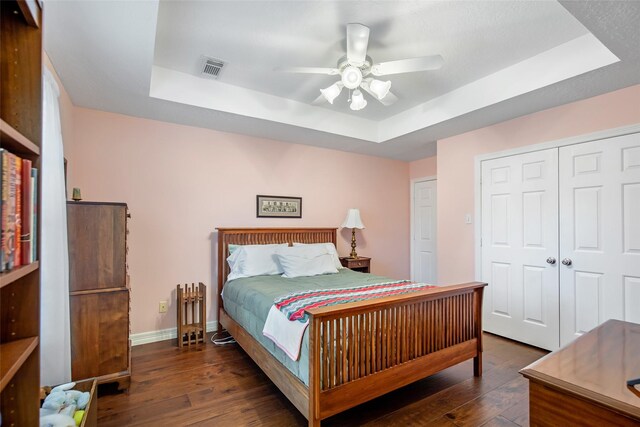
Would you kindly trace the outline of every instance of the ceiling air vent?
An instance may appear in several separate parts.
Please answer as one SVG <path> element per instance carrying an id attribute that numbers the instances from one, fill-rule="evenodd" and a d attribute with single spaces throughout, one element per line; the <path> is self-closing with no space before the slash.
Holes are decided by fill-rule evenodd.
<path id="1" fill-rule="evenodd" d="M 218 78 L 224 65 L 224 61 L 215 58 L 203 57 L 202 65 L 201 74 L 204 77 L 216 79 Z"/>

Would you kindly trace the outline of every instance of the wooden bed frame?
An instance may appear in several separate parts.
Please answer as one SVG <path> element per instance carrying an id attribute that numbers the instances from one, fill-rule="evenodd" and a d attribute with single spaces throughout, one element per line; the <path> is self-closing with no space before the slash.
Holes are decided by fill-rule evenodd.
<path id="1" fill-rule="evenodd" d="M 475 376 L 482 375 L 482 341 L 481 312 L 484 283 L 468 283 L 390 297 L 309 310 L 309 383 L 308 387 L 274 357 L 255 339 L 226 313 L 222 305 L 221 293 L 229 271 L 227 261 L 229 244 L 315 243 L 326 242 L 336 243 L 336 228 L 218 228 L 218 290 L 219 330 L 224 327 L 271 380 L 308 420 L 308 426 L 319 426 L 321 420 L 472 358 Z"/>

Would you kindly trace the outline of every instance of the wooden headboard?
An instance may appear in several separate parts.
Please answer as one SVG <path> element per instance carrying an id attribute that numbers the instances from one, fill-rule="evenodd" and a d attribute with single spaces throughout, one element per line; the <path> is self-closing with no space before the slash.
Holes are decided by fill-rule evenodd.
<path id="1" fill-rule="evenodd" d="M 222 308 L 221 294 L 224 284 L 229 273 L 229 268 L 226 260 L 229 255 L 228 246 L 230 244 L 246 245 L 255 244 L 272 244 L 289 243 L 290 245 L 294 242 L 305 243 L 321 243 L 330 242 L 336 245 L 337 228 L 216 228 L 218 235 L 218 254 L 217 258 L 218 284 L 218 309 Z"/>

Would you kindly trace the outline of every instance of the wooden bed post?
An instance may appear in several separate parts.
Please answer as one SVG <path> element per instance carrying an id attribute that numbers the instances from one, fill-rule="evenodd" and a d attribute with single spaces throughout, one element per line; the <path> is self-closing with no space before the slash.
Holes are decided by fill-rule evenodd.
<path id="1" fill-rule="evenodd" d="M 214 336 L 220 337 L 224 328 L 220 321 L 221 317 L 220 313 L 223 311 L 222 291 L 226 278 L 225 270 L 227 266 L 226 260 L 227 256 L 228 248 L 225 244 L 224 233 L 218 230 L 217 259 L 217 277 L 218 275 L 216 296 L 217 298 L 217 309 L 218 315 L 216 332 Z"/>
<path id="2" fill-rule="evenodd" d="M 310 315 L 309 336 L 309 390 L 308 421 L 308 427 L 319 427 L 321 422 L 320 417 L 319 399 L 320 395 L 320 346 L 316 344 L 320 342 L 320 326 L 321 322 L 314 319 L 313 315 Z"/>
<path id="3" fill-rule="evenodd" d="M 477 344 L 477 355 L 474 359 L 474 376 L 478 377 L 482 377 L 482 354 L 483 350 L 482 339 L 482 311 L 483 295 L 484 287 L 480 287 L 475 289 L 474 294 L 474 311 L 476 328 Z"/>

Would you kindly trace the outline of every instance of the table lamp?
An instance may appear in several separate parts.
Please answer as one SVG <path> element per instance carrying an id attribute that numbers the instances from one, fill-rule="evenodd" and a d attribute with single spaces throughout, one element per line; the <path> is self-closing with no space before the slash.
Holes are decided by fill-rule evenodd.
<path id="1" fill-rule="evenodd" d="M 358 258 L 356 250 L 356 244 L 355 229 L 364 229 L 365 227 L 361 220 L 360 215 L 359 209 L 352 208 L 348 210 L 346 218 L 341 227 L 344 228 L 352 228 L 352 239 L 351 244 L 352 250 L 350 256 L 352 258 Z"/>

